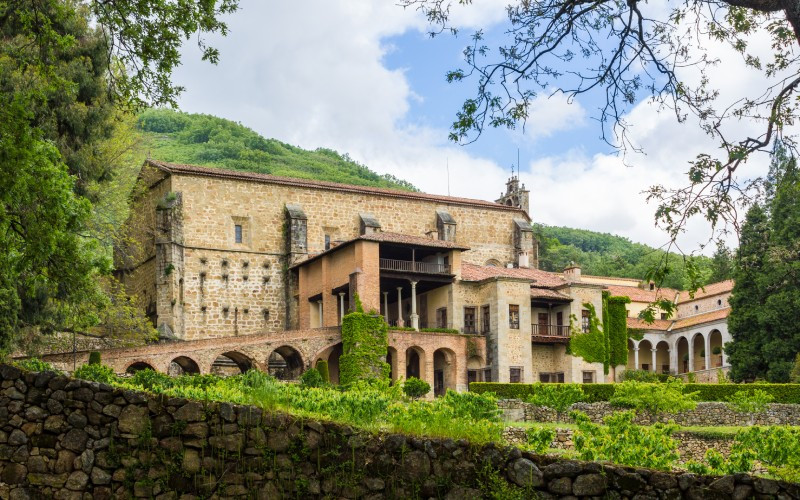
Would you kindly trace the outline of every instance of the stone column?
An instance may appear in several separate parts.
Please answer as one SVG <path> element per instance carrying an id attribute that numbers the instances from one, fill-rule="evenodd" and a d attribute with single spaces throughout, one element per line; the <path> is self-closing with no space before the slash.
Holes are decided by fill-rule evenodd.
<path id="1" fill-rule="evenodd" d="M 340 320 L 339 324 L 341 325 L 343 321 L 343 318 L 345 314 L 344 303 L 344 299 L 345 293 L 341 292 L 337 295 L 339 295 L 340 307 Z"/>
<path id="2" fill-rule="evenodd" d="M 640 347 L 636 346 L 633 348 L 634 352 L 634 369 L 638 371 L 640 366 L 639 361 L 639 348 Z"/>
<path id="3" fill-rule="evenodd" d="M 727 359 L 724 347 L 724 345 L 723 345 L 721 353 L 721 357 L 722 367 L 728 366 L 727 365 Z"/>
<path id="4" fill-rule="evenodd" d="M 688 343 L 688 356 L 689 360 L 688 362 L 687 373 L 689 372 L 693 372 L 694 370 L 694 354 L 693 349 L 694 345 L 693 338 L 691 339 L 693 340 Z M 684 360 L 680 360 L 681 364 Z"/>
<path id="5" fill-rule="evenodd" d="M 318 306 L 319 318 L 319 325 L 320 327 L 324 327 L 323 305 L 323 300 L 318 300 L 317 302 Z"/>
<path id="6" fill-rule="evenodd" d="M 651 371 L 655 373 L 658 371 L 656 367 L 657 359 L 657 348 L 653 348 L 651 349 L 652 353 L 652 358 Z"/>
<path id="7" fill-rule="evenodd" d="M 704 359 L 705 363 L 705 370 L 711 370 L 711 354 L 710 341 L 711 335 L 709 334 L 704 337 L 705 349 L 704 347 L 705 355 Z"/>
<path id="8" fill-rule="evenodd" d="M 384 305 L 384 317 L 387 324 L 389 323 L 389 315 L 388 300 L 388 296 L 389 292 L 384 291 L 383 293 L 384 301 L 383 299 Z"/>
<path id="9" fill-rule="evenodd" d="M 668 350 L 668 354 L 669 372 L 672 374 L 677 374 L 677 369 L 676 367 L 677 365 L 673 355 L 678 356 L 675 354 L 677 351 L 677 349 L 673 349 L 668 347 L 667 352 Z"/>
<path id="10" fill-rule="evenodd" d="M 404 323 L 402 311 L 402 287 L 397 287 L 398 307 L 398 315 L 397 326 L 399 327 L 403 327 Z"/>
<path id="11" fill-rule="evenodd" d="M 411 320 L 411 326 L 414 330 L 419 331 L 419 317 L 417 313 L 416 300 L 417 302 L 416 291 L 416 281 L 410 281 L 411 287 L 411 314 L 410 318 Z"/>

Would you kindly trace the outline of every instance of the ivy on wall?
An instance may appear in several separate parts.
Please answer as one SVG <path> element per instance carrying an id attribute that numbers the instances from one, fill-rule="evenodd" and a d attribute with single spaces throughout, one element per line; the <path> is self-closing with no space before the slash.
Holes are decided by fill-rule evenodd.
<path id="1" fill-rule="evenodd" d="M 575 356 L 579 356 L 587 362 L 594 363 L 604 363 L 604 373 L 608 375 L 610 366 L 626 365 L 628 356 L 628 348 L 627 313 L 625 305 L 631 302 L 628 297 L 610 296 L 609 292 L 603 292 L 602 307 L 602 322 L 597 316 L 594 306 L 590 303 L 583 303 L 583 307 L 589 311 L 589 331 L 585 332 L 575 327 L 575 316 L 571 317 L 571 338 L 568 347 L 568 353 Z"/>
<path id="2" fill-rule="evenodd" d="M 355 310 L 344 316 L 342 323 L 342 334 L 343 352 L 339 361 L 340 383 L 344 385 L 352 383 L 358 380 L 388 378 L 390 374 L 390 367 L 386 361 L 388 345 L 387 325 L 382 316 L 375 314 L 368 314 L 363 311 L 359 298 L 355 295 Z"/>

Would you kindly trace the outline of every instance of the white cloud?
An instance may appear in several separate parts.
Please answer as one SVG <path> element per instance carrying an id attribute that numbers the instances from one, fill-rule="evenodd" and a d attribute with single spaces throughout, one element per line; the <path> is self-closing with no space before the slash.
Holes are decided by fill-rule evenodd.
<path id="1" fill-rule="evenodd" d="M 508 172 L 494 161 L 469 154 L 471 150 L 448 143 L 446 130 L 407 124 L 411 99 L 430 99 L 411 90 L 403 70 L 389 70 L 384 65 L 384 55 L 393 48 L 384 40 L 410 30 L 426 31 L 426 23 L 416 11 L 402 10 L 392 2 L 374 2 L 367 0 L 319 0 L 303 2 L 260 2 L 249 0 L 229 19 L 230 33 L 226 38 L 211 40 L 222 51 L 219 67 L 200 62 L 195 49 L 187 47 L 183 65 L 175 75 L 176 82 L 188 88 L 180 103 L 185 111 L 209 113 L 239 121 L 262 134 L 307 148 L 326 147 L 345 152 L 379 172 L 392 173 L 431 193 L 448 193 L 447 163 L 451 194 L 494 200 L 504 186 Z M 615 233 L 655 245 L 667 240 L 664 234 L 652 226 L 655 207 L 646 205 L 641 191 L 653 184 L 684 185 L 689 162 L 699 151 L 711 151 L 715 146 L 693 123 L 678 124 L 670 112 L 657 113 L 652 105 L 640 103 L 628 115 L 634 137 L 648 154 L 629 158 L 634 167 L 625 167 L 620 158 L 610 155 L 585 156 L 579 145 L 566 143 L 564 155 L 536 159 L 521 176 L 531 190 L 531 215 L 536 221 Z M 564 96 L 539 97 L 525 135 L 528 140 L 547 138 L 585 123 L 586 111 L 576 102 L 568 105 Z M 751 92 L 762 84 L 756 75 L 733 63 L 729 52 L 721 51 L 726 63 L 713 76 L 720 79 L 724 95 Z M 457 11 L 453 19 L 467 28 L 500 22 L 505 17 L 504 2 L 485 1 Z M 706 235 L 702 222 L 692 222 L 686 243 L 690 250 Z M 733 124 L 744 132 L 749 124 Z"/>

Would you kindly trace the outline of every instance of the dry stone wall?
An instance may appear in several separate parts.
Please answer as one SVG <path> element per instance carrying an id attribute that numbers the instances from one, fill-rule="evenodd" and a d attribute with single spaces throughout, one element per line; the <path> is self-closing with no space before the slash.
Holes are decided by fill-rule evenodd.
<path id="1" fill-rule="evenodd" d="M 207 498 L 400 498 L 437 497 L 449 499 L 482 498 L 491 482 L 523 489 L 527 497 L 552 498 L 747 498 L 751 496 L 799 498 L 800 486 L 744 475 L 718 478 L 669 473 L 536 456 L 511 447 L 474 446 L 463 441 L 366 434 L 338 424 L 304 420 L 251 407 L 190 401 L 150 395 L 72 379 L 52 373 L 26 373 L 5 364 L 0 367 L 0 498 L 20 499 L 37 498 L 75 499 L 136 498 L 176 499 Z"/>
<path id="2" fill-rule="evenodd" d="M 736 426 L 759 425 L 800 425 L 800 404 L 769 404 L 766 411 L 759 413 L 745 413 L 733 411 L 725 402 L 699 402 L 695 410 L 672 414 L 662 414 L 655 420 L 667 423 L 671 421 L 683 426 Z M 545 422 L 559 422 L 559 417 L 554 410 L 517 400 L 502 400 L 497 403 L 505 416 L 505 420 L 514 421 Z M 600 423 L 606 417 L 621 409 L 612 407 L 608 402 L 599 402 L 595 403 L 575 403 L 570 409 L 584 412 L 593 422 Z M 639 414 L 633 421 L 638 424 L 651 424 L 652 420 L 648 414 Z"/>

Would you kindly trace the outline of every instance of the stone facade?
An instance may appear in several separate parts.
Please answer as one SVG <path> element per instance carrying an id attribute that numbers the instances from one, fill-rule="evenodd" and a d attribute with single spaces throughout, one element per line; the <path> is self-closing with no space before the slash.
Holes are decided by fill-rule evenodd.
<path id="1" fill-rule="evenodd" d="M 527 494 L 541 498 L 746 498 L 753 496 L 795 498 L 800 494 L 799 486 L 743 474 L 718 478 L 563 460 L 531 454 L 512 447 L 476 446 L 463 441 L 359 433 L 346 426 L 297 418 L 252 407 L 154 396 L 46 373 L 22 373 L 17 368 L 0 364 L 0 497 L 14 499 L 39 498 L 156 498 L 160 500 L 183 498 L 386 498 L 435 497 L 449 499 L 483 498 L 488 475 L 511 487 L 526 488 Z"/>

